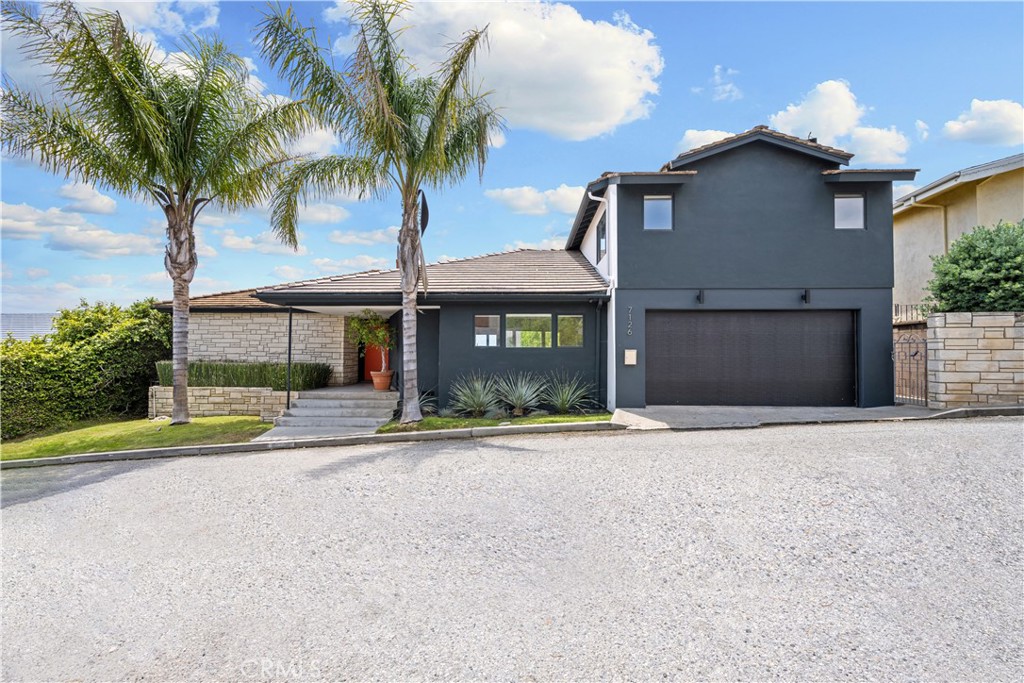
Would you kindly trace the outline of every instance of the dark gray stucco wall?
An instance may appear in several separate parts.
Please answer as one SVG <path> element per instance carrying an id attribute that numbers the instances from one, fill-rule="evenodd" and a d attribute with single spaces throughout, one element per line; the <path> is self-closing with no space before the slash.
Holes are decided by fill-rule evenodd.
<path id="1" fill-rule="evenodd" d="M 891 188 L 890 182 L 862 183 L 825 183 L 821 172 L 837 165 L 764 142 L 756 142 L 699 161 L 685 167 L 699 172 L 685 184 L 676 186 L 619 185 L 618 190 L 618 285 L 624 289 L 808 287 L 849 288 L 893 287 Z M 835 230 L 834 225 L 834 195 L 865 192 L 866 230 Z M 643 231 L 642 215 L 644 194 L 663 195 L 673 193 L 674 229 L 670 231 Z"/>
<path id="2" fill-rule="evenodd" d="M 617 290 L 615 294 L 615 321 L 618 350 L 615 360 L 617 408 L 642 407 L 646 406 L 645 355 L 645 319 L 647 310 L 849 310 L 856 311 L 858 407 L 890 405 L 894 402 L 891 324 L 891 289 L 811 289 L 811 304 L 802 304 L 800 289 L 706 289 L 704 305 L 697 303 L 698 290 Z M 625 366 L 624 349 L 637 349 L 637 366 Z M 632 335 L 626 336 L 628 308 L 632 307 Z"/>
<path id="3" fill-rule="evenodd" d="M 618 242 L 618 287 L 615 292 L 616 358 L 616 405 L 623 408 L 645 406 L 645 315 L 647 309 L 684 310 L 849 310 L 857 312 L 857 374 L 858 406 L 891 405 L 894 399 L 891 354 L 891 288 L 893 283 L 891 182 L 827 183 L 821 173 L 838 165 L 763 142 L 755 142 L 693 163 L 685 168 L 699 171 L 684 186 L 620 185 L 617 190 Z M 861 192 L 865 194 L 865 230 L 836 230 L 834 226 L 834 196 Z M 643 231 L 643 195 L 673 193 L 673 231 Z M 623 362 L 624 348 L 638 351 L 638 365 L 626 367 Z M 628 307 L 632 306 L 633 335 L 625 335 Z M 801 297 L 804 288 L 811 289 L 811 304 L 803 304 Z M 696 303 L 699 289 L 704 289 L 705 304 Z"/>
<path id="4" fill-rule="evenodd" d="M 421 392 L 436 391 L 438 383 L 438 339 L 439 311 L 435 309 L 423 309 L 417 316 L 417 363 L 418 381 Z M 396 332 L 398 341 L 396 348 L 391 352 L 390 361 L 392 369 L 395 370 L 394 384 L 401 390 L 402 360 L 402 313 L 393 314 L 389 321 Z"/>
<path id="5" fill-rule="evenodd" d="M 497 302 L 493 304 L 444 304 L 440 311 L 438 331 L 438 387 L 439 407 L 447 406 L 451 384 L 461 375 L 477 371 L 488 373 L 502 373 L 510 371 L 530 371 L 542 373 L 564 371 L 571 375 L 578 373 L 588 382 L 603 388 L 602 369 L 606 365 L 603 342 L 606 337 L 603 328 L 599 337 L 595 332 L 605 314 L 604 307 L 599 313 L 595 303 L 541 303 L 519 304 Z M 544 314 L 583 315 L 584 335 L 584 346 L 580 348 L 563 348 L 529 349 L 497 347 L 475 347 L 474 342 L 474 315 L 502 315 L 508 313 L 539 313 Z"/>

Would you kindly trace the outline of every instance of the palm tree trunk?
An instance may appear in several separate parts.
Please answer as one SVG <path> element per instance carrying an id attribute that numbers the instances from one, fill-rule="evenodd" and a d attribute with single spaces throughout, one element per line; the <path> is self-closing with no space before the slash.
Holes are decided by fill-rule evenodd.
<path id="1" fill-rule="evenodd" d="M 198 264 L 192 221 L 192 207 L 188 204 L 175 206 L 169 205 L 163 207 L 168 221 L 168 241 L 165 254 L 165 268 L 173 281 L 172 336 L 172 372 L 173 378 L 172 425 L 190 423 L 188 399 L 188 337 L 189 315 L 189 287 Z"/>
<path id="2" fill-rule="evenodd" d="M 411 200 L 404 201 L 403 224 L 399 237 L 399 261 L 402 289 L 402 350 L 403 408 L 401 422 L 406 423 L 422 421 L 419 399 L 417 356 L 417 308 L 416 304 L 419 275 L 419 233 L 416 195 L 414 191 Z"/>
<path id="3" fill-rule="evenodd" d="M 189 282 L 180 277 L 173 281 L 172 350 L 173 390 L 172 425 L 190 423 L 188 399 L 188 338 L 189 316 Z"/>

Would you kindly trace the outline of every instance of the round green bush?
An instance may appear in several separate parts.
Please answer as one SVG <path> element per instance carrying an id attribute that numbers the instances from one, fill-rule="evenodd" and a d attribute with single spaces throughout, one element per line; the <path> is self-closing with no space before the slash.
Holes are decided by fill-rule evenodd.
<path id="1" fill-rule="evenodd" d="M 933 278 L 928 284 L 930 296 L 926 302 L 934 312 L 975 312 L 1024 311 L 1024 220 L 1018 223 L 999 222 L 995 227 L 979 227 L 961 237 L 952 243 L 947 254 L 933 258 Z"/>

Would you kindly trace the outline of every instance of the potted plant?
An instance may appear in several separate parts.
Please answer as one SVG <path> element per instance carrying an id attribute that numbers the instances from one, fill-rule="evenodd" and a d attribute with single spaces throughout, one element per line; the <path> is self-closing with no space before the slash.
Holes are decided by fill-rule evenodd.
<path id="1" fill-rule="evenodd" d="M 390 389 L 393 371 L 389 369 L 389 351 L 395 347 L 395 338 L 391 327 L 386 319 L 374 311 L 367 309 L 359 316 L 349 318 L 348 324 L 353 339 L 365 348 L 371 346 L 382 348 L 382 368 L 378 371 L 370 370 L 375 390 L 384 391 Z"/>

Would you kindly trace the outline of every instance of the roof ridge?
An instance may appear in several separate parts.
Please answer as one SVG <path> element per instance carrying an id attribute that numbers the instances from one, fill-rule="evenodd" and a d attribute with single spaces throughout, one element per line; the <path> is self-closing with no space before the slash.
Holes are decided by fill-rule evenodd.
<path id="1" fill-rule="evenodd" d="M 780 132 L 762 124 L 742 132 L 700 146 L 680 153 L 672 160 L 674 161 L 721 145 L 730 143 L 739 139 L 761 133 L 831 153 L 852 158 L 853 154 L 841 149 L 806 139 Z"/>

